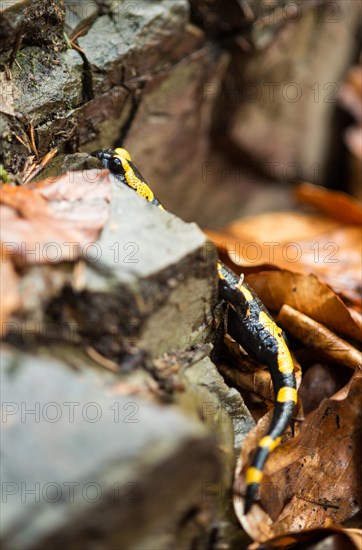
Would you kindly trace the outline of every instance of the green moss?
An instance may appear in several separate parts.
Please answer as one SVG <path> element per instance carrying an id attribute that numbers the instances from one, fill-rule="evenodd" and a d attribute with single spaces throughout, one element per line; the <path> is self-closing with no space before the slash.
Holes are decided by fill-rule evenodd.
<path id="1" fill-rule="evenodd" d="M 0 181 L 3 183 L 9 183 L 9 181 L 10 181 L 7 173 L 5 169 L 1 163 L 0 166 Z"/>

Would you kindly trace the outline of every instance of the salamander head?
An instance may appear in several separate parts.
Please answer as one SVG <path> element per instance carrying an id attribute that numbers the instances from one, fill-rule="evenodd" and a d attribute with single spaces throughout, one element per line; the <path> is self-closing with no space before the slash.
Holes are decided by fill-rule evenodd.
<path id="1" fill-rule="evenodd" d="M 108 169 L 114 175 L 117 180 L 131 188 L 140 196 L 144 198 L 162 210 L 164 209 L 159 200 L 155 197 L 153 192 L 148 185 L 136 166 L 132 163 L 130 155 L 127 150 L 120 148 L 116 148 L 115 150 L 109 149 L 99 149 L 90 154 L 101 161 L 104 167 Z"/>
<path id="2" fill-rule="evenodd" d="M 118 148 L 114 150 L 110 149 L 99 149 L 91 153 L 91 156 L 98 158 L 102 163 L 105 168 L 109 169 L 111 173 L 122 176 L 127 168 L 130 157 L 129 153 L 124 149 Z"/>

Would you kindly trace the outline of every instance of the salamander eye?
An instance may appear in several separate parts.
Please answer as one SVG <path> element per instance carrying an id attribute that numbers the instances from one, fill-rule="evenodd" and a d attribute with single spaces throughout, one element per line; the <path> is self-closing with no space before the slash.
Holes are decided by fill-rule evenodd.
<path id="1" fill-rule="evenodd" d="M 111 172 L 117 174 L 123 174 L 124 172 L 122 162 L 118 157 L 114 157 L 110 159 L 108 163 L 108 167 Z"/>

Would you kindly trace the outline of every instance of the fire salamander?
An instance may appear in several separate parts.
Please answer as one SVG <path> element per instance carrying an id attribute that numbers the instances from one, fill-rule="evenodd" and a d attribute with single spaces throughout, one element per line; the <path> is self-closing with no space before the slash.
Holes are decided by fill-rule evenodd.
<path id="1" fill-rule="evenodd" d="M 250 465 L 247 470 L 246 475 L 245 513 L 248 513 L 257 496 L 259 487 L 263 474 L 263 468 L 269 453 L 273 451 L 281 441 L 281 437 L 291 421 L 297 398 L 296 384 L 293 361 L 281 330 L 274 322 L 271 316 L 252 289 L 238 276 L 220 261 L 218 261 L 217 269 L 219 281 L 219 295 L 228 304 L 227 325 L 227 332 L 235 341 L 239 343 L 252 358 L 268 367 L 271 374 L 276 400 L 271 423 L 266 435 L 260 440 Z M 164 209 L 138 170 L 132 162 L 129 153 L 124 149 L 118 148 L 114 150 L 104 149 L 95 151 L 91 154 L 101 161 L 119 181 L 135 190 L 138 194 L 159 208 Z"/>

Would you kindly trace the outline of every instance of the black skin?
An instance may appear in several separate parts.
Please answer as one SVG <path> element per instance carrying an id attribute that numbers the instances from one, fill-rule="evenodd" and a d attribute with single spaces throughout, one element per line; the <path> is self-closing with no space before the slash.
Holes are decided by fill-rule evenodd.
<path id="1" fill-rule="evenodd" d="M 296 382 L 294 373 L 288 374 L 280 372 L 278 365 L 278 342 L 274 337 L 258 320 L 260 311 L 264 311 L 271 318 L 270 314 L 255 293 L 244 281 L 243 286 L 251 293 L 253 300 L 249 301 L 238 291 L 237 286 L 239 279 L 236 274 L 224 265 L 222 271 L 225 279 L 219 279 L 219 295 L 229 304 L 227 322 L 227 332 L 235 341 L 239 343 L 250 356 L 260 363 L 268 366 L 270 372 L 275 393 L 281 388 L 285 386 L 296 389 Z M 267 434 L 275 439 L 283 433 L 289 425 L 292 417 L 295 406 L 294 402 L 290 401 L 282 403 L 276 402 L 271 423 Z M 270 453 L 269 449 L 258 447 L 252 461 L 252 465 L 262 470 L 267 458 Z M 247 486 L 245 501 L 245 514 L 247 514 L 256 498 L 259 485 L 255 483 Z"/>
<path id="2" fill-rule="evenodd" d="M 111 149 L 100 149 L 95 151 L 90 155 L 99 159 L 102 163 L 105 168 L 109 169 L 112 174 L 116 176 L 123 176 L 124 172 L 122 164 L 119 158 L 114 155 L 114 151 Z M 124 183 L 127 183 L 122 179 L 121 181 Z"/>

